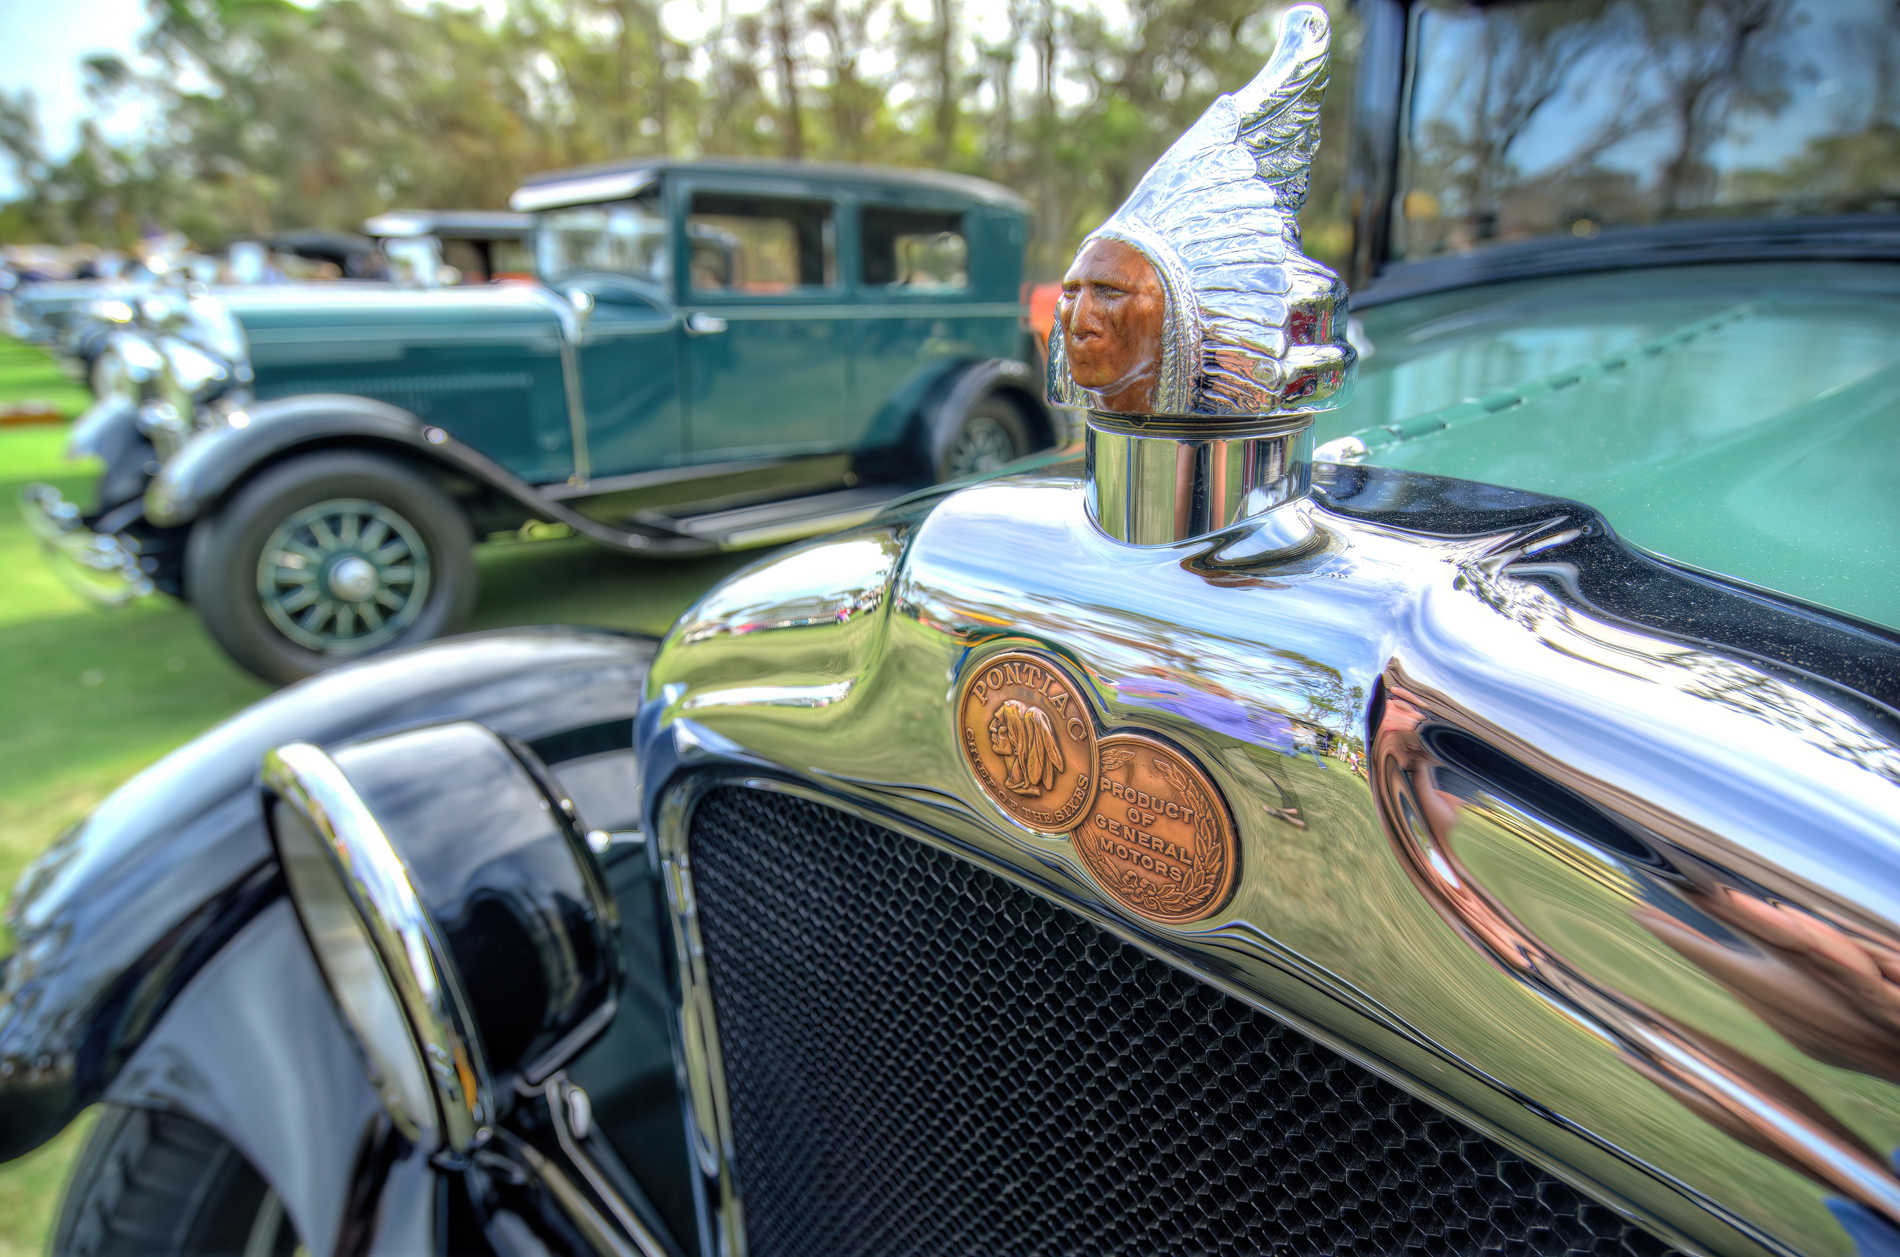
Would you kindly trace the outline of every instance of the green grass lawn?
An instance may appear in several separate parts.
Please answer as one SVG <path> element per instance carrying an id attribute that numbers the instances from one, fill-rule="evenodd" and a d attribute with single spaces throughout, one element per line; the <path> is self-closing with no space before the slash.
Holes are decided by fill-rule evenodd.
<path id="1" fill-rule="evenodd" d="M 26 401 L 43 401 L 68 418 L 78 415 L 91 401 L 90 392 L 39 349 L 0 336 L 0 407 Z"/>
<path id="2" fill-rule="evenodd" d="M 188 607 L 161 597 L 114 611 L 99 610 L 65 587 L 45 563 L 14 505 L 23 485 L 37 480 L 56 484 L 72 501 L 87 501 L 95 469 L 63 461 L 66 426 L 0 428 L 0 661 L 0 893 L 8 892 L 35 854 L 134 772 L 271 691 L 223 656 Z M 631 559 L 574 539 L 485 549 L 479 555 L 481 592 L 473 629 L 545 623 L 601 625 L 659 634 L 710 584 L 756 555 L 664 563 Z M 42 1253 L 61 1189 L 83 1133 L 75 1129 L 30 1156 L 0 1168 L 0 1257 Z M 53 384 L 71 385 L 43 354 L 0 338 L 0 405 L 32 397 L 68 406 Z M 11 940 L 0 931 L 0 955 L 11 950 Z"/>

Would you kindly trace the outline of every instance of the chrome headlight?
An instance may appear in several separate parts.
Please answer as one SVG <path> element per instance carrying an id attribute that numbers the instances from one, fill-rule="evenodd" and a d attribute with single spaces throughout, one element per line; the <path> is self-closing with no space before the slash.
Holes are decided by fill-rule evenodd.
<path id="1" fill-rule="evenodd" d="M 515 1082 L 541 1084 L 603 1030 L 612 1018 L 620 975 L 613 905 L 561 792 L 535 761 L 478 723 L 460 722 L 388 735 L 328 752 L 304 743 L 277 748 L 264 761 L 273 836 L 289 891 L 332 995 L 393 1122 L 412 1140 L 460 1153 L 482 1143 Z"/>
<path id="2" fill-rule="evenodd" d="M 138 320 L 147 327 L 170 331 L 187 307 L 185 295 L 175 289 L 161 288 L 142 294 L 137 303 Z"/>
<path id="3" fill-rule="evenodd" d="M 182 410 L 174 401 L 158 399 L 147 401 L 140 406 L 137 418 L 138 427 L 150 438 L 161 462 L 167 462 L 178 453 L 194 430 L 193 411 L 188 402 Z"/>
<path id="4" fill-rule="evenodd" d="M 188 297 L 189 324 L 179 329 L 179 335 L 199 345 L 234 368 L 240 367 L 248 361 L 248 341 L 242 325 L 223 301 L 206 293 Z"/>
<path id="5" fill-rule="evenodd" d="M 137 386 L 155 382 L 165 370 L 165 358 L 154 343 L 145 336 L 136 332 L 127 331 L 113 334 L 108 341 L 108 351 L 116 357 L 129 384 Z"/>
<path id="6" fill-rule="evenodd" d="M 109 344 L 94 361 L 90 376 L 90 383 L 96 399 L 101 402 L 137 402 L 139 394 L 138 387 L 131 377 L 128 367 L 118 351 Z"/>
<path id="7" fill-rule="evenodd" d="M 136 312 L 131 302 L 123 299 L 111 298 L 95 300 L 88 304 L 87 313 L 92 317 L 108 323 L 129 325 L 135 321 Z"/>
<path id="8" fill-rule="evenodd" d="M 159 342 L 165 365 L 164 376 L 168 390 L 175 391 L 177 395 L 166 399 L 189 410 L 192 405 L 213 399 L 229 385 L 232 374 L 227 362 L 207 352 L 191 342 L 176 336 L 167 336 Z"/>

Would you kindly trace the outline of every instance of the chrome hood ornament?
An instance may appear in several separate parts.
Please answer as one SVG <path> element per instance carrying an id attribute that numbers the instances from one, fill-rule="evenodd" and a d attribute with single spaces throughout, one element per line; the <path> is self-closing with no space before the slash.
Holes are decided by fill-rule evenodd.
<path id="1" fill-rule="evenodd" d="M 1337 274 L 1301 253 L 1297 214 L 1306 197 L 1327 75 L 1330 26 L 1322 8 L 1304 4 L 1285 14 L 1275 54 L 1260 74 L 1241 91 L 1221 97 L 1154 165 L 1120 209 L 1084 241 L 1066 277 L 1049 348 L 1048 390 L 1051 402 L 1090 411 L 1091 487 L 1097 522 L 1112 536 L 1139 544 L 1165 543 L 1207 533 L 1304 496 L 1312 415 L 1346 401 L 1357 356 L 1346 340 L 1347 291 Z M 1191 461 L 1233 464 L 1184 478 L 1181 442 L 1192 444 Z M 1126 443 L 1160 438 L 1170 447 L 1145 449 Z M 1275 438 L 1277 447 L 1256 449 L 1257 438 Z"/>

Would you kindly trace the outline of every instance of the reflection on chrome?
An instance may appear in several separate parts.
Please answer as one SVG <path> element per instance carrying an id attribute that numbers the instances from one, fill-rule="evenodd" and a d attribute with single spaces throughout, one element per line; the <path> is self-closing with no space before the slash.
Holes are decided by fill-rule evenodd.
<path id="1" fill-rule="evenodd" d="M 1421 694 L 1394 665 L 1374 702 L 1369 759 L 1373 792 L 1387 835 L 1421 895 L 1473 946 L 1620 1048 L 1631 1066 L 1705 1121 L 1848 1198 L 1900 1223 L 1900 1182 L 1879 1153 L 1798 1086 L 1756 1059 L 1590 977 L 1538 937 L 1483 885 L 1456 853 L 1464 813 L 1531 846 L 1598 888 L 1610 911 L 1618 907 L 1702 969 L 1803 1051 L 1829 1064 L 1857 1068 L 1867 1047 L 1875 1076 L 1900 1080 L 1892 1053 L 1900 1038 L 1875 1020 L 1896 1010 L 1878 955 L 1900 970 L 1900 954 L 1890 942 L 1855 938 L 1821 918 L 1750 887 L 1709 883 L 1722 874 L 1654 830 L 1634 826 L 1592 799 L 1597 783 L 1578 781 L 1573 788 L 1542 776 L 1494 748 L 1477 731 L 1484 726 L 1441 695 Z M 1873 996 L 1868 1014 L 1842 1002 L 1844 979 Z M 1586 833 L 1567 833 L 1537 812 L 1565 816 Z M 1820 1019 L 1810 1026 L 1787 1015 L 1796 1011 Z"/>
<path id="2" fill-rule="evenodd" d="M 1583 0 L 1537 0 L 1500 6 L 1421 6 L 1407 37 L 1409 72 L 1400 213 L 1392 217 L 1393 253 L 1408 260 L 1562 232 L 1588 241 L 1607 229 L 1724 212 L 1788 218 L 1881 206 L 1893 179 L 1893 149 L 1875 139 L 1893 125 L 1896 103 L 1884 85 L 1900 35 L 1900 16 L 1882 0 L 1776 0 L 1772 3 L 1648 7 Z M 1695 126 L 1678 126 L 1684 108 L 1696 110 Z M 1865 154 L 1852 162 L 1830 162 L 1829 153 Z"/>
<path id="3" fill-rule="evenodd" d="M 1309 541 L 1312 531 L 1302 515 L 1274 509 L 1304 500 L 1310 489 L 1313 437 L 1309 425 L 1280 435 L 1237 438 L 1183 439 L 1142 436 L 1091 426 L 1087 443 L 1091 515 L 1109 536 L 1136 545 L 1164 544 L 1213 533 L 1243 520 L 1272 513 L 1284 534 L 1274 548 L 1288 550 Z"/>
<path id="4" fill-rule="evenodd" d="M 802 792 L 978 859 L 1212 983 L 1278 1013 L 1432 1102 L 1502 1137 L 1587 1193 L 1696 1248 L 1846 1251 L 1853 1235 L 1900 1234 L 1900 1188 L 1889 1161 L 1900 1137 L 1900 778 L 1892 713 L 1838 676 L 1818 675 L 1804 633 L 1842 633 L 1861 676 L 1900 677 L 1900 652 L 1846 624 L 1751 602 L 1758 623 L 1784 625 L 1797 666 L 1716 641 L 1672 638 L 1596 601 L 1633 559 L 1598 518 L 1570 503 L 1366 468 L 1327 469 L 1322 498 L 1302 505 L 1318 543 L 1287 555 L 1255 520 L 1195 541 L 1135 548 L 1107 538 L 1092 522 L 1078 466 L 900 506 L 878 524 L 791 552 L 736 578 L 685 619 L 654 663 L 646 728 L 682 771 L 713 768 Z M 960 763 L 950 708 L 970 661 L 1006 647 L 1053 651 L 1066 661 L 1105 730 L 1153 730 L 1195 756 L 1230 801 L 1241 846 L 1241 883 L 1219 914 L 1180 929 L 1133 919 L 1096 890 L 1067 838 L 1029 833 L 998 818 Z M 704 959 L 698 954 L 684 836 L 694 793 L 648 780 L 686 997 L 679 1024 L 698 1162 L 727 1237 L 743 1235 Z M 1649 564 L 1664 597 L 1746 597 Z M 837 694 L 827 706 L 721 701 L 737 684 L 764 695 Z"/>

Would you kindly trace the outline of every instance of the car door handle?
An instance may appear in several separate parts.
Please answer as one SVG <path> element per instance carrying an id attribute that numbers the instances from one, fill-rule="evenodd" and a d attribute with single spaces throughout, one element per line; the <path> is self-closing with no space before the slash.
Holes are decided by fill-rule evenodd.
<path id="1" fill-rule="evenodd" d="M 689 336 L 702 336 L 724 333 L 729 325 L 726 319 L 703 312 L 693 312 L 686 321 L 685 330 Z"/>

